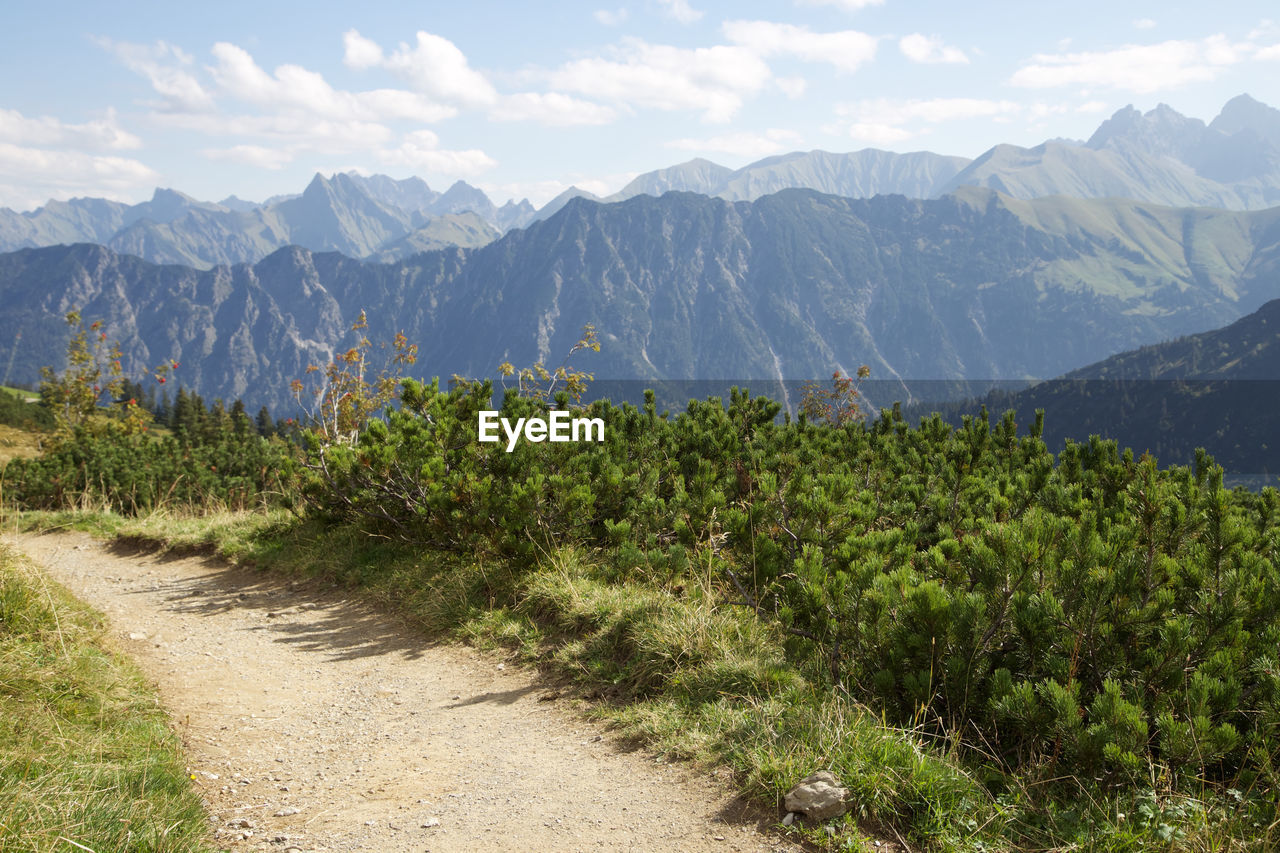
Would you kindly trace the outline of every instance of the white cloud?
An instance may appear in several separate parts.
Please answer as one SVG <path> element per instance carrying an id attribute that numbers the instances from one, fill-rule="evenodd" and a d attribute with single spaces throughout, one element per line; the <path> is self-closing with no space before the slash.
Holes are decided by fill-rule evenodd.
<path id="1" fill-rule="evenodd" d="M 397 73 L 415 90 L 438 100 L 468 106 L 487 106 L 497 101 L 497 92 L 485 76 L 471 67 L 464 53 L 448 39 L 425 31 L 418 31 L 413 47 L 403 43 L 383 63 L 384 67 Z"/>
<path id="2" fill-rule="evenodd" d="M 654 109 L 700 111 L 708 121 L 727 121 L 737 112 L 746 96 L 759 92 L 771 79 L 770 69 L 756 52 L 743 47 L 721 45 L 692 49 L 650 44 L 637 38 L 626 38 L 614 49 L 610 57 L 591 57 L 572 61 L 551 72 L 549 76 L 552 89 L 576 93 L 620 105 L 632 105 Z"/>
<path id="3" fill-rule="evenodd" d="M 64 151 L 33 148 L 0 142 L 0 195 L 7 204 L 22 209 L 33 209 L 51 198 L 65 199 L 77 196 L 91 196 L 134 200 L 148 188 L 156 185 L 160 177 L 153 169 L 136 160 L 115 156 L 94 155 L 78 151 Z"/>
<path id="4" fill-rule="evenodd" d="M 1147 45 L 1127 45 L 1113 50 L 1036 55 L 1013 75 L 1011 82 L 1015 85 L 1030 88 L 1046 88 L 1069 85 L 1105 86 L 1143 94 L 1214 79 L 1228 67 L 1248 59 L 1258 51 L 1250 42 L 1233 43 L 1220 33 L 1198 41 L 1173 40 Z"/>
<path id="5" fill-rule="evenodd" d="M 1154 19 L 1148 18 L 1140 18 L 1132 21 L 1132 25 L 1135 29 L 1144 30 L 1152 29 L 1156 27 L 1157 23 Z"/>
<path id="6" fill-rule="evenodd" d="M 254 137 L 271 140 L 299 151 L 306 150 L 327 153 L 346 153 L 363 151 L 387 143 L 394 135 L 391 129 L 381 123 L 352 120 L 332 120 L 295 111 L 264 115 L 209 115 L 201 114 L 158 116 L 158 121 L 166 126 L 188 130 L 212 137 Z"/>
<path id="7" fill-rule="evenodd" d="M 688 0 L 657 0 L 662 8 L 665 16 L 684 24 L 690 24 L 702 19 L 704 12 L 693 9 L 689 4 Z"/>
<path id="8" fill-rule="evenodd" d="M 913 62 L 929 64 L 942 64 L 951 63 L 962 64 L 970 62 L 961 49 L 945 45 L 940 37 L 913 33 L 900 39 L 899 48 L 903 55 Z"/>
<path id="9" fill-rule="evenodd" d="M 203 149 L 200 153 L 208 159 L 233 162 L 265 169 L 278 170 L 293 161 L 297 152 L 292 148 L 269 148 L 256 145 L 242 144 L 220 149 Z"/>
<path id="10" fill-rule="evenodd" d="M 792 99 L 797 99 L 802 97 L 807 89 L 807 80 L 801 76 L 775 77 L 775 83 L 786 96 Z"/>
<path id="11" fill-rule="evenodd" d="M 1265 40 L 1280 36 L 1280 23 L 1270 19 L 1264 19 L 1248 33 L 1247 39 L 1251 41 Z"/>
<path id="12" fill-rule="evenodd" d="M 796 0 L 797 5 L 819 6 L 828 5 L 835 6 L 843 9 L 847 11 L 857 11 L 867 7 L 883 5 L 884 0 Z"/>
<path id="13" fill-rule="evenodd" d="M 499 121 L 534 121 L 553 126 L 595 125 L 607 124 L 616 118 L 617 112 L 610 107 L 555 92 L 541 93 L 525 92 L 501 96 L 490 112 L 490 118 Z"/>
<path id="14" fill-rule="evenodd" d="M 430 130 L 419 130 L 406 135 L 399 147 L 380 151 L 377 156 L 383 164 L 395 166 L 405 166 L 451 177 L 465 177 L 480 173 L 496 166 L 497 162 L 479 149 L 461 150 L 439 149 L 439 137 Z"/>
<path id="15" fill-rule="evenodd" d="M 1051 116 L 1064 114 L 1070 111 L 1071 108 L 1065 104 L 1049 104 L 1041 102 L 1036 102 L 1029 107 L 1028 114 L 1032 120 L 1037 120 L 1047 118 Z"/>
<path id="16" fill-rule="evenodd" d="M 108 39 L 95 39 L 100 46 L 112 53 L 130 70 L 147 78 L 162 100 L 152 105 L 164 112 L 188 112 L 207 111 L 213 109 L 213 98 L 187 69 L 193 64 L 193 57 L 175 46 L 160 40 L 153 45 L 118 42 Z"/>
<path id="17" fill-rule="evenodd" d="M 729 41 L 746 48 L 763 57 L 778 55 L 793 56 L 806 61 L 829 64 L 842 71 L 852 72 L 874 58 L 878 41 L 875 37 L 853 30 L 817 33 L 805 27 L 765 21 L 734 20 L 723 23 L 723 30 Z"/>
<path id="18" fill-rule="evenodd" d="M 848 127 L 849 136 L 876 144 L 887 144 L 900 142 L 918 135 L 922 129 L 911 125 L 931 125 L 966 119 L 985 118 L 1000 121 L 1020 112 L 1022 108 L 1016 102 L 968 98 L 936 98 L 907 100 L 869 99 L 837 105 L 837 115 L 852 120 Z"/>
<path id="19" fill-rule="evenodd" d="M 67 124 L 56 118 L 48 116 L 34 118 L 26 117 L 17 111 L 0 108 L 0 141 L 21 145 L 64 147 L 80 150 L 115 150 L 134 149 L 141 146 L 141 139 L 119 127 L 114 109 L 109 109 L 104 117 L 81 124 Z"/>
<path id="20" fill-rule="evenodd" d="M 341 92 L 342 100 L 352 102 L 360 108 L 351 110 L 351 116 L 379 120 L 389 120 L 402 119 L 427 123 L 433 123 L 455 116 L 459 111 L 453 106 L 436 103 L 416 93 L 398 89 L 378 89 L 353 93 Z"/>
<path id="21" fill-rule="evenodd" d="M 71 124 L 51 116 L 29 117 L 18 111 L 0 108 L 0 198 L 3 204 L 24 209 L 36 208 L 51 198 L 64 199 L 83 195 L 135 200 L 138 193 L 158 180 L 158 174 L 139 160 L 101 153 L 140 148 L 142 140 L 120 127 L 114 110 L 107 110 L 104 116 L 81 124 Z"/>
<path id="22" fill-rule="evenodd" d="M 344 47 L 343 63 L 350 68 L 359 69 L 364 69 L 381 65 L 384 61 L 382 49 L 378 44 L 364 37 L 357 30 L 353 29 L 344 33 L 343 37 Z"/>
<path id="23" fill-rule="evenodd" d="M 344 35 L 346 64 L 355 68 L 381 67 L 391 71 L 407 81 L 417 92 L 399 92 L 407 109 L 425 95 L 434 100 L 425 102 L 452 115 L 458 111 L 447 104 L 486 109 L 490 118 L 499 121 L 534 121 L 553 126 L 594 125 L 605 124 L 617 117 L 613 108 L 558 92 L 527 92 L 500 94 L 484 75 L 471 68 L 465 56 L 451 41 L 424 31 L 417 32 L 417 44 L 412 48 L 402 43 L 394 53 L 387 57 L 376 43 L 351 30 Z M 362 101 L 380 93 L 387 106 L 393 105 L 387 90 L 361 94 Z"/>
<path id="24" fill-rule="evenodd" d="M 759 158 L 797 147 L 802 140 L 801 136 L 793 131 L 782 129 L 769 129 L 763 133 L 745 132 L 721 135 L 705 139 L 684 138 L 666 142 L 664 147 L 686 151 L 708 153 L 720 153 L 743 157 Z"/>
<path id="25" fill-rule="evenodd" d="M 904 100 L 870 99 L 837 106 L 837 114 L 853 117 L 863 122 L 896 126 L 915 121 L 938 123 L 964 119 L 994 117 L 1016 113 L 1021 109 L 1017 103 L 1005 100 L 1000 101 L 969 98 L 936 98 Z"/>
<path id="26" fill-rule="evenodd" d="M 615 27 L 619 26 L 627 20 L 629 14 L 626 8 L 620 7 L 615 10 L 609 10 L 601 9 L 593 12 L 593 16 L 597 22 L 604 26 L 611 27 Z"/>
<path id="27" fill-rule="evenodd" d="M 916 135 L 914 132 L 897 127 L 881 124 L 856 122 L 849 126 L 848 133 L 852 138 L 878 145 L 887 145 L 907 140 Z"/>
<path id="28" fill-rule="evenodd" d="M 213 53 L 219 64 L 210 70 L 222 90 L 235 98 L 262 107 L 300 111 L 329 119 L 371 121 L 390 119 L 407 119 L 424 122 L 438 121 L 456 114 L 456 108 L 434 102 L 414 92 L 387 89 L 356 93 L 334 89 L 320 74 L 292 64 L 281 65 L 271 75 L 259 67 L 247 51 L 230 43 L 221 42 L 214 45 Z"/>

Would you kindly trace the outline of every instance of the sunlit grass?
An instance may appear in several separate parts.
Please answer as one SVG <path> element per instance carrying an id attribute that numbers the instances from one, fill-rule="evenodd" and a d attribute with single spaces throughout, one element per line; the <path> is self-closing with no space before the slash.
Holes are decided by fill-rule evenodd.
<path id="1" fill-rule="evenodd" d="M 42 434 L 6 425 L 0 423 L 0 468 L 11 459 L 18 458 L 31 458 L 39 455 Z"/>
<path id="2" fill-rule="evenodd" d="M 210 849 L 207 817 L 191 786 L 177 740 L 152 690 L 127 660 L 107 650 L 103 620 L 6 547 L 0 545 L 0 851 L 193 851 Z"/>

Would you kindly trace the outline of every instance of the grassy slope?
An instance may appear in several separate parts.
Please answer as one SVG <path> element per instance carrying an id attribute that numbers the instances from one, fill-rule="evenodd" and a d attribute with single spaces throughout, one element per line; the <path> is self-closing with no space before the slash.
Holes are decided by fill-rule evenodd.
<path id="1" fill-rule="evenodd" d="M 997 202 L 1030 228 L 1060 237 L 1072 247 L 1034 273 L 1038 284 L 1062 287 L 1070 291 L 1081 289 L 1132 302 L 1131 312 L 1158 314 L 1167 308 L 1151 302 L 1153 277 L 1168 282 L 1209 284 L 1233 300 L 1242 296 L 1236 289 L 1255 252 L 1253 229 L 1270 220 L 1270 216 L 1232 211 L 1188 210 L 1116 199 L 1079 199 L 1058 196 L 1028 200 L 996 195 Z M 973 188 L 961 188 L 956 197 L 974 207 L 989 204 L 992 194 Z"/>
<path id="2" fill-rule="evenodd" d="M 130 662 L 106 649 L 103 619 L 0 545 L 0 721 L 0 847 L 0 852 L 88 849 L 99 851 L 188 851 L 214 849 L 208 840 L 209 823 L 199 800 L 191 788 L 178 743 L 155 696 Z"/>
<path id="3" fill-rule="evenodd" d="M 0 469 L 9 459 L 18 458 L 30 458 L 39 454 L 39 435 L 30 431 L 6 425 L 0 423 Z"/>
<path id="4" fill-rule="evenodd" d="M 33 419 L 26 414 L 29 404 L 24 401 L 39 394 L 35 392 L 0 385 L 0 470 L 9 459 L 18 458 L 28 458 L 38 455 L 40 442 L 42 435 Z"/>

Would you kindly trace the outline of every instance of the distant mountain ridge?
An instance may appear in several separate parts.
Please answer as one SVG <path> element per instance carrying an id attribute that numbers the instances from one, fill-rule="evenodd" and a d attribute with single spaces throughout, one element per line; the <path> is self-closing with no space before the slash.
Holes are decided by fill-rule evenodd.
<path id="1" fill-rule="evenodd" d="M 896 193 L 912 198 L 936 198 L 966 186 L 984 186 L 1023 200 L 1061 194 L 1081 198 L 1125 198 L 1171 206 L 1209 206 L 1237 210 L 1260 209 L 1280 204 L 1280 112 L 1244 94 L 1230 100 L 1211 124 L 1184 116 L 1163 104 L 1144 114 L 1129 105 L 1104 122 L 1087 142 L 1049 141 L 1029 149 L 1001 143 L 973 160 L 924 152 L 900 154 L 870 149 L 840 155 L 822 151 L 798 152 L 766 158 L 733 171 L 701 159 L 641 175 L 607 200 L 616 201 L 640 194 L 658 195 L 669 190 L 691 191 L 732 200 L 751 200 L 783 189 L 801 187 L 854 198 Z"/>
<path id="2" fill-rule="evenodd" d="M 797 152 L 765 158 L 735 171 L 700 159 L 639 176 L 605 201 L 621 201 L 641 194 L 658 195 L 668 191 L 690 191 L 734 201 L 750 201 L 785 189 L 802 188 L 852 198 L 868 198 L 877 195 L 899 194 L 912 198 L 932 198 L 942 194 L 942 190 L 970 161 L 966 158 L 923 152 L 898 154 L 873 148 L 845 154 L 837 154 L 824 151 Z"/>
<path id="3" fill-rule="evenodd" d="M 314 251 L 336 250 L 357 258 L 385 260 L 457 240 L 454 245 L 475 248 L 512 229 L 550 218 L 574 198 L 615 202 L 641 195 L 688 191 L 732 201 L 751 201 L 782 190 L 800 188 L 854 199 L 896 194 L 912 198 L 938 198 L 969 186 L 985 187 L 1022 200 L 1058 195 L 1080 198 L 1123 198 L 1176 207 L 1201 206 L 1250 211 L 1280 204 L 1280 111 L 1242 94 L 1228 102 L 1210 124 L 1184 116 L 1163 104 L 1144 114 L 1128 106 L 1104 121 L 1087 142 L 1053 140 L 1031 148 L 999 144 L 973 160 L 927 152 L 901 154 L 871 149 L 842 154 L 822 151 L 797 152 L 765 158 L 736 170 L 700 158 L 638 176 L 620 191 L 603 199 L 573 186 L 537 210 L 527 201 L 496 206 L 484 192 L 460 180 L 441 193 L 415 177 L 397 180 L 384 175 L 317 175 L 302 194 L 273 197 L 260 205 L 230 197 L 216 204 L 198 201 L 172 190 L 157 190 L 151 201 L 130 206 L 97 198 L 52 203 L 26 214 L 0 208 L 0 250 L 91 241 L 153 261 L 203 267 L 257 261 L 284 245 L 297 244 Z"/>
<path id="4" fill-rule="evenodd" d="M 1163 103 L 1145 114 L 1127 106 L 1105 121 L 1083 146 L 1051 141 L 1029 149 L 1008 145 L 996 146 L 971 163 L 939 190 L 945 194 L 961 186 L 985 186 L 1022 199 L 1059 194 L 1085 198 L 1120 197 L 1172 206 L 1207 206 L 1238 210 L 1263 209 L 1280 203 L 1280 112 L 1243 94 L 1231 100 L 1212 124 L 1185 117 Z"/>
<path id="5" fill-rule="evenodd" d="M 582 364 L 601 380 L 818 380 L 868 363 L 875 380 L 898 383 L 897 398 L 908 399 L 913 380 L 1030 379 L 1056 375 L 1134 347 L 1225 325 L 1280 294 L 1280 209 L 1256 212 L 1174 209 L 1126 201 L 1055 198 L 1022 201 L 974 187 L 934 201 L 887 196 L 858 200 L 793 189 L 743 203 L 678 192 L 608 204 L 573 198 L 555 215 L 475 249 L 441 248 L 382 265 L 290 246 L 255 264 L 201 270 L 153 264 L 90 245 L 29 249 L 0 256 L 0 348 L 21 329 L 28 345 L 15 354 L 14 380 L 28 380 L 61 357 L 62 315 L 74 306 L 121 338 L 131 369 L 168 357 L 183 363 L 179 381 L 207 395 L 289 407 L 288 381 L 343 347 L 351 320 L 366 310 L 374 341 L 401 330 L 420 346 L 419 370 L 426 375 L 491 375 L 498 363 L 558 362 L 587 322 L 597 326 L 603 348 Z"/>
<path id="6" fill-rule="evenodd" d="M 495 207 L 481 191 L 460 181 L 441 194 L 416 177 L 397 181 L 381 174 L 369 177 L 340 173 L 327 178 L 317 174 L 302 194 L 277 198 L 261 206 L 233 198 L 218 204 L 200 202 L 173 190 L 157 189 L 151 201 L 131 206 L 99 199 L 74 199 L 68 202 L 52 202 L 29 214 L 0 209 L 0 250 L 91 241 L 157 263 L 177 263 L 200 268 L 257 261 L 285 245 L 301 245 L 316 251 L 339 251 L 352 257 L 385 259 L 448 244 L 472 247 L 488 243 L 502 234 L 498 224 L 523 223 L 535 214 L 528 202 Z"/>

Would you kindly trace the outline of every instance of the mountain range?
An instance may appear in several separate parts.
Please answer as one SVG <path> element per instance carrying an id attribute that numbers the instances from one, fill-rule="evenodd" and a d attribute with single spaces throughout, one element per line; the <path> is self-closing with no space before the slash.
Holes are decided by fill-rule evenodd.
<path id="1" fill-rule="evenodd" d="M 703 158 L 640 175 L 618 192 L 599 200 L 619 201 L 642 194 L 657 196 L 669 191 L 687 191 L 733 200 L 751 200 L 789 188 L 808 188 L 831 194 L 857 198 L 896 193 L 911 198 L 937 198 L 967 186 L 987 187 L 1023 200 L 1058 195 L 1082 198 L 1126 198 L 1171 206 L 1207 206 L 1238 210 L 1261 209 L 1280 204 L 1280 111 L 1243 94 L 1229 101 L 1210 124 L 1182 115 L 1163 103 L 1145 114 L 1130 106 L 1115 113 L 1086 141 L 1052 140 L 1030 149 L 1002 143 L 974 159 L 923 152 L 900 154 L 872 149 L 843 154 L 820 151 L 798 152 L 766 158 L 733 171 Z M 538 213 L 553 212 L 574 196 L 596 197 L 575 188 L 562 194 Z"/>
<path id="2" fill-rule="evenodd" d="M 99 198 L 56 201 L 24 214 L 0 208 L 0 251 L 81 242 L 95 243 L 157 263 L 178 263 L 198 268 L 255 262 L 287 244 L 379 261 L 397 260 L 421 251 L 454 246 L 473 248 L 491 242 L 506 232 L 551 217 L 574 198 L 614 202 L 672 191 L 692 192 L 733 201 L 750 201 L 786 189 L 802 188 L 855 199 L 894 194 L 915 198 L 938 198 L 968 186 L 986 187 L 1022 200 L 1060 195 L 1082 198 L 1124 198 L 1176 207 L 1203 206 L 1249 211 L 1280 204 L 1280 112 L 1243 94 L 1229 101 L 1211 124 L 1183 116 L 1164 104 L 1144 114 L 1130 106 L 1115 113 L 1085 142 L 1049 141 L 1031 149 L 999 144 L 975 159 L 921 152 L 901 154 L 871 149 L 848 153 L 798 152 L 767 158 L 734 170 L 701 158 L 638 176 L 619 192 L 602 199 L 572 187 L 536 211 L 528 201 L 495 205 L 484 192 L 461 181 L 438 193 L 416 176 L 398 181 L 383 175 L 317 174 L 301 194 L 275 197 L 259 205 L 230 196 L 217 203 L 198 201 L 174 190 L 157 189 L 151 201 L 131 206 Z"/>
<path id="3" fill-rule="evenodd" d="M 602 380 L 773 380 L 817 378 L 869 364 L 874 379 L 895 383 L 892 398 L 912 399 L 912 381 L 1049 378 L 1135 347 L 1224 326 L 1280 294 L 1280 209 L 1253 212 L 1171 208 L 1125 200 L 1015 199 L 988 189 L 963 188 L 934 201 L 885 196 L 859 200 L 797 189 L 739 202 L 679 192 L 606 204 L 574 198 L 554 215 L 475 249 L 442 248 L 390 263 L 361 262 L 340 254 L 287 247 L 259 262 L 205 269 L 151 263 L 98 245 L 46 247 L 0 255 L 0 348 L 23 330 L 25 346 L 16 353 L 13 379 L 32 381 L 43 364 L 59 365 L 65 335 L 60 318 L 74 307 L 121 339 L 131 371 L 167 358 L 183 363 L 177 381 L 206 395 L 289 408 L 288 382 L 349 344 L 348 327 L 362 309 L 368 313 L 371 339 L 386 340 L 401 329 L 421 347 L 418 369 L 423 375 L 492 375 L 499 362 L 557 364 L 587 322 L 598 328 L 603 349 L 580 363 Z"/>
<path id="4" fill-rule="evenodd" d="M 174 190 L 157 189 L 150 201 L 130 206 L 100 198 L 53 202 L 27 214 L 0 209 L 0 248 L 10 249 L 90 241 L 158 263 L 178 263 L 200 268 L 257 261 L 285 245 L 303 245 L 317 251 L 338 251 L 356 258 L 394 259 L 433 248 L 482 245 L 500 236 L 500 227 L 527 222 L 535 212 L 527 202 L 495 207 L 481 191 L 460 181 L 442 194 L 431 190 L 419 177 L 397 181 L 382 175 L 367 177 L 342 173 L 326 178 L 317 174 L 301 195 L 277 197 L 260 206 L 231 197 L 219 203 L 200 202 Z"/>

